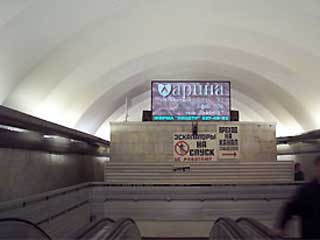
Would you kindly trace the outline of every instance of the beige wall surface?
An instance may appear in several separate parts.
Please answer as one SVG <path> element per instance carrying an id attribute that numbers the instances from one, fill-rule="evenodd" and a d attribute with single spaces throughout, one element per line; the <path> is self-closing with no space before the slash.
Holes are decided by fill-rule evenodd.
<path id="1" fill-rule="evenodd" d="M 192 124 L 189 122 L 115 122 L 111 124 L 111 162 L 133 162 L 156 161 L 173 161 L 173 134 L 177 132 L 192 132 Z M 217 132 L 217 126 L 240 126 L 240 161 L 259 161 L 263 162 L 276 161 L 276 148 L 275 125 L 271 123 L 237 122 L 200 122 L 198 126 L 198 132 Z"/>
<path id="2" fill-rule="evenodd" d="M 85 182 L 92 181 L 103 181 L 104 162 L 102 158 L 90 156 L 73 154 L 53 154 L 44 152 L 15 149 L 8 149 L 0 148 L 0 202 L 7 201 L 23 197 L 52 190 L 74 185 Z"/>

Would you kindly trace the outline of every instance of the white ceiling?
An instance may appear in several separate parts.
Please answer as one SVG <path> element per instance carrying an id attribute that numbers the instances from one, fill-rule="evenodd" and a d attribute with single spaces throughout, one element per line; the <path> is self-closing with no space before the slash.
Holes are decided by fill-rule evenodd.
<path id="1" fill-rule="evenodd" d="M 275 121 L 279 123 L 279 135 L 293 134 L 320 127 L 320 82 L 319 78 L 320 60 L 320 0 L 314 0 L 128 0 L 0 0 L 0 102 L 5 105 L 77 129 L 107 137 L 105 128 L 109 119 L 120 120 L 125 97 L 128 96 L 133 110 L 132 119 L 139 120 L 142 109 L 149 107 L 150 98 L 147 94 L 151 78 L 161 78 L 231 80 L 233 88 L 233 107 L 240 110 L 243 120 L 254 121 Z"/>

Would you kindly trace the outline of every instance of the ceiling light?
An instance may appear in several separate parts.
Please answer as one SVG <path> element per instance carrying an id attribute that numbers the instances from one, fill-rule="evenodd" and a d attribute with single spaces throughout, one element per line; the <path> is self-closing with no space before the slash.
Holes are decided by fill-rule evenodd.
<path id="1" fill-rule="evenodd" d="M 0 125 L 0 129 L 3 129 L 16 132 L 25 132 L 29 131 L 27 129 L 23 129 L 21 128 L 15 127 L 4 125 Z"/>

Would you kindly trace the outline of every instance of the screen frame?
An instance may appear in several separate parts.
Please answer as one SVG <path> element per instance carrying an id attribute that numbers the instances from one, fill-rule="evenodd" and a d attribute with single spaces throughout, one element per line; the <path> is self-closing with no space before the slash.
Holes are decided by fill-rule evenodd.
<path id="1" fill-rule="evenodd" d="M 152 116 L 152 121 L 156 121 L 153 118 L 154 117 L 153 104 L 153 84 L 156 83 L 166 83 L 170 82 L 175 83 L 202 83 L 206 82 L 215 83 L 228 83 L 229 85 L 229 120 L 227 121 L 230 121 L 231 113 L 231 81 L 229 80 L 199 80 L 187 79 L 189 80 L 183 79 L 185 80 L 169 79 L 164 80 L 162 79 L 152 79 L 151 82 L 151 106 Z M 156 120 L 159 122 L 189 122 L 187 121 L 195 122 L 192 120 L 178 120 L 174 119 L 176 120 Z M 208 121 L 198 120 L 196 121 L 203 122 L 213 122 L 226 121 L 224 120 L 210 120 Z"/>

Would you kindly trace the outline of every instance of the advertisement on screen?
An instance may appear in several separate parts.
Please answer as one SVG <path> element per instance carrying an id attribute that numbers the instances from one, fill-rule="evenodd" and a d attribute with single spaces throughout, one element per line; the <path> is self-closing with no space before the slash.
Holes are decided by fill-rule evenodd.
<path id="1" fill-rule="evenodd" d="M 152 111 L 153 120 L 158 121 L 226 121 L 230 120 L 230 81 L 152 81 L 151 87 L 152 91 Z"/>

